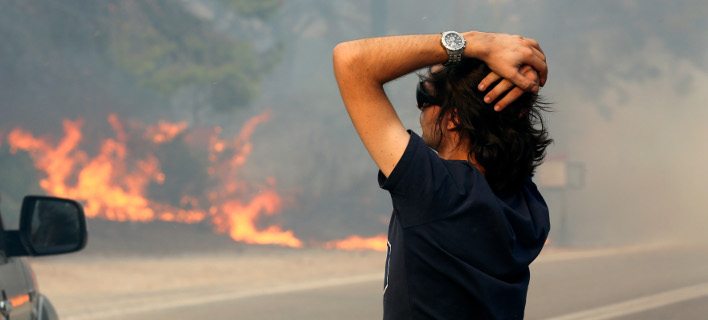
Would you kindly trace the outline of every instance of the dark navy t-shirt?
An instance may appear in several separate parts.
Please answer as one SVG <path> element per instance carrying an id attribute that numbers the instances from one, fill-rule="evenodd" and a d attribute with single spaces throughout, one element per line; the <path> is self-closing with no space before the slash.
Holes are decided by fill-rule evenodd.
<path id="1" fill-rule="evenodd" d="M 522 319 L 529 281 L 529 265 L 540 252 L 550 228 L 547 206 L 530 178 L 519 191 L 504 195 L 495 195 L 482 174 L 468 161 L 442 159 L 412 131 L 410 141 L 402 157 L 388 178 L 379 172 L 379 185 L 390 192 L 394 208 L 389 227 L 384 292 L 384 319 Z"/>

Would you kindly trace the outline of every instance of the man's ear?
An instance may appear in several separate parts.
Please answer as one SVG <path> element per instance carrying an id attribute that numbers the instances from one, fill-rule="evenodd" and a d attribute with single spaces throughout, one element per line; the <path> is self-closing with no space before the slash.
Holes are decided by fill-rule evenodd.
<path id="1" fill-rule="evenodd" d="M 457 112 L 457 109 L 452 109 L 448 114 L 446 118 L 446 129 L 450 131 L 456 130 L 458 128 L 459 120 Z"/>

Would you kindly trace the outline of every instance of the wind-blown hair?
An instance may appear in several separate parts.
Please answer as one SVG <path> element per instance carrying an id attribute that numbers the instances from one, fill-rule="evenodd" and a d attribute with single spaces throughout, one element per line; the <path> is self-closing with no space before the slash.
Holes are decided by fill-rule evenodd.
<path id="1" fill-rule="evenodd" d="M 434 127 L 437 131 L 437 137 L 442 137 L 442 123 L 451 116 L 461 138 L 459 143 L 467 143 L 470 149 L 468 159 L 476 161 L 484 170 L 486 180 L 495 193 L 501 193 L 519 188 L 529 177 L 533 176 L 536 167 L 542 163 L 547 146 L 552 142 L 548 135 L 541 113 L 549 110 L 545 103 L 540 102 L 537 94 L 526 92 L 502 111 L 498 112 L 493 110 L 496 100 L 489 104 L 482 101 L 486 93 L 477 89 L 478 84 L 491 71 L 484 62 L 476 59 L 464 59 L 460 64 L 433 72 L 422 78 L 433 85 L 434 92 L 430 92 L 441 104 L 441 109 L 435 121 Z"/>

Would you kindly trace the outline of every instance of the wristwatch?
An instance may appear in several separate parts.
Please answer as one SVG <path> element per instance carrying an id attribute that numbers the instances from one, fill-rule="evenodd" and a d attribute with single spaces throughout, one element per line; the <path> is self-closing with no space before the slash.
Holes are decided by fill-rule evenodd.
<path id="1" fill-rule="evenodd" d="M 466 43 L 465 39 L 460 33 L 453 31 L 447 31 L 442 33 L 442 37 L 441 41 L 443 46 L 446 50 L 449 56 L 449 60 L 443 66 L 449 66 L 458 64 L 461 61 Z"/>

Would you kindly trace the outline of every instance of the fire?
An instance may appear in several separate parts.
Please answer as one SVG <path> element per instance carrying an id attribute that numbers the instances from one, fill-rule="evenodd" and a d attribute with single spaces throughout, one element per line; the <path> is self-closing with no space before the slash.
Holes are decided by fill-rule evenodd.
<path id="1" fill-rule="evenodd" d="M 54 148 L 47 142 L 39 138 L 35 138 L 32 134 L 19 129 L 12 130 L 7 138 L 10 148 L 10 153 L 15 153 L 18 149 L 28 151 L 35 159 L 35 167 L 47 173 L 47 178 L 40 180 L 40 186 L 50 194 L 62 197 L 73 197 L 63 183 L 71 173 L 77 160 L 85 158 L 85 154 L 78 152 L 72 157 L 68 156 L 70 152 L 75 149 L 81 139 L 81 134 L 79 128 L 81 125 L 81 121 L 64 121 L 63 124 L 65 135 L 64 139 Z"/>
<path id="2" fill-rule="evenodd" d="M 203 194 L 181 195 L 178 205 L 152 200 L 147 196 L 149 187 L 156 184 L 164 186 L 169 183 L 158 157 L 150 152 L 154 145 L 168 143 L 180 135 L 189 135 L 187 124 L 183 122 L 175 124 L 163 120 L 152 126 L 132 124 L 129 131 L 117 115 L 110 115 L 107 120 L 115 134 L 113 138 L 101 139 L 97 154 L 92 156 L 81 148 L 86 142 L 82 134 L 83 120 L 63 121 L 64 137 L 54 142 L 49 138 L 40 138 L 20 128 L 13 129 L 6 137 L 12 153 L 22 150 L 28 152 L 34 161 L 35 167 L 46 175 L 40 182 L 40 187 L 51 195 L 76 199 L 84 203 L 86 215 L 91 218 L 102 218 L 111 220 L 144 222 L 158 220 L 192 223 L 206 221 L 214 225 L 215 231 L 227 234 L 236 241 L 258 244 L 273 244 L 301 248 L 302 242 L 294 236 L 293 232 L 274 225 L 259 229 L 256 224 L 262 215 L 274 215 L 282 209 L 282 201 L 277 192 L 273 190 L 274 180 L 268 177 L 266 185 L 255 192 L 252 184 L 238 179 L 239 168 L 246 162 L 253 148 L 250 138 L 258 124 L 268 120 L 271 113 L 265 112 L 248 121 L 235 139 L 220 138 L 221 128 L 213 128 L 208 136 L 201 138 L 196 135 L 183 139 L 197 146 L 208 146 L 210 166 L 208 173 L 218 182 L 211 190 L 200 190 Z M 128 149 L 128 145 L 143 145 L 142 152 Z"/>
<path id="3" fill-rule="evenodd" d="M 10 298 L 9 300 L 11 304 L 14 308 L 18 307 L 30 301 L 30 296 L 27 294 L 21 294 Z"/>
<path id="4" fill-rule="evenodd" d="M 233 213 L 229 216 L 231 225 L 230 234 L 232 239 L 249 243 L 262 244 L 278 243 L 292 247 L 301 247 L 302 243 L 299 239 L 295 238 L 292 231 L 283 231 L 277 226 L 271 226 L 264 230 L 257 230 L 252 223 L 258 216 L 262 212 L 269 216 L 280 210 L 281 203 L 280 198 L 276 193 L 270 191 L 258 195 L 249 203 L 245 205 L 237 201 L 231 201 L 224 204 L 221 211 Z"/>
<path id="5" fill-rule="evenodd" d="M 156 125 L 152 126 L 148 126 L 144 136 L 147 139 L 151 140 L 157 144 L 168 142 L 175 138 L 179 134 L 183 132 L 188 126 L 186 122 L 182 122 L 175 124 L 165 121 L 160 120 Z"/>
<path id="6" fill-rule="evenodd" d="M 386 234 L 381 234 L 375 237 L 363 238 L 357 235 L 353 235 L 345 239 L 333 241 L 325 243 L 325 248 L 333 248 L 343 250 L 364 250 L 387 251 L 387 242 L 388 240 Z"/>
<path id="7" fill-rule="evenodd" d="M 87 144 L 95 143 L 95 137 L 83 137 L 83 120 L 63 120 L 63 137 L 56 139 L 36 136 L 18 127 L 5 135 L 0 131 L 0 147 L 5 136 L 11 152 L 27 151 L 34 162 L 34 166 L 46 175 L 40 181 L 40 187 L 50 195 L 76 199 L 83 202 L 86 214 L 90 218 L 100 218 L 118 221 L 146 222 L 156 220 L 189 223 L 206 222 L 212 224 L 216 232 L 226 234 L 236 241 L 255 244 L 272 244 L 293 247 L 302 247 L 303 243 L 293 232 L 274 225 L 259 228 L 257 224 L 261 217 L 274 215 L 281 211 L 284 202 L 275 190 L 276 179 L 268 176 L 260 186 L 240 179 L 239 172 L 250 156 L 253 149 L 251 138 L 258 125 L 269 120 L 272 114 L 266 111 L 246 122 L 235 138 L 224 138 L 220 126 L 208 129 L 189 128 L 185 122 L 175 123 L 160 121 L 154 125 L 144 125 L 132 122 L 127 125 L 116 115 L 110 115 L 107 120 L 114 133 L 114 137 L 99 139 L 98 147 L 81 149 Z M 194 148 L 206 148 L 209 164 L 206 172 L 214 183 L 214 187 L 196 193 L 180 195 L 174 204 L 153 200 L 148 195 L 150 186 L 170 187 L 170 178 L 164 172 L 158 156 L 152 153 L 157 145 L 166 144 L 178 138 Z M 325 243 L 324 247 L 345 250 L 386 250 L 387 237 L 383 234 L 375 237 L 365 238 L 356 235 Z M 96 150 L 92 156 L 85 149 Z"/>

